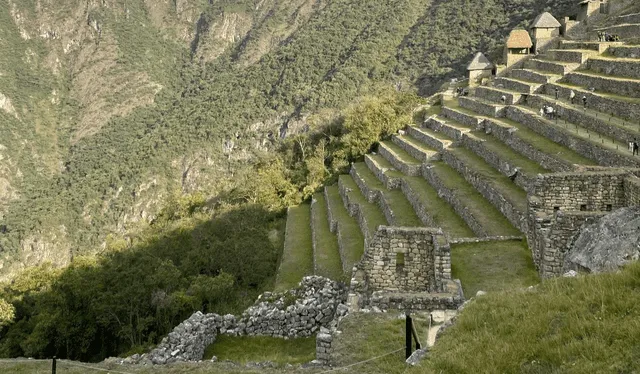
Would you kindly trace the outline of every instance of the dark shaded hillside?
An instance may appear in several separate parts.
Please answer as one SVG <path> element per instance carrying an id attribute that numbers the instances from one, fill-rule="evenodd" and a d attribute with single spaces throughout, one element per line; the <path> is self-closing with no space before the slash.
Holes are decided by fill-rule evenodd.
<path id="1" fill-rule="evenodd" d="M 65 264 L 73 255 L 97 251 L 108 233 L 123 234 L 142 222 L 151 221 L 167 196 L 174 191 L 185 192 L 201 191 L 212 197 L 235 187 L 235 181 L 259 155 L 272 148 L 278 137 L 305 129 L 308 115 L 335 112 L 356 98 L 390 87 L 410 91 L 416 89 L 425 94 L 432 92 L 447 78 L 461 75 L 468 60 L 477 49 L 490 50 L 498 46 L 510 28 L 544 10 L 561 13 L 573 1 L 473 1 L 387 0 L 372 2 L 338 0 L 333 2 L 315 1 L 286 2 L 255 10 L 250 1 L 226 1 L 204 6 L 193 56 L 189 51 L 193 39 L 174 50 L 175 67 L 159 69 L 170 83 L 154 97 L 153 104 L 119 117 L 114 117 L 97 131 L 71 142 L 64 140 L 73 126 L 75 105 L 62 105 L 49 122 L 58 128 L 53 130 L 62 141 L 42 158 L 51 162 L 50 177 L 44 178 L 37 172 L 30 180 L 26 171 L 23 181 L 9 183 L 18 196 L 9 203 L 0 234 L 0 245 L 7 259 L 4 269 L 11 269 L 10 262 L 35 263 L 54 260 Z M 142 72 L 154 65 L 144 65 L 170 50 L 159 48 L 148 60 L 138 44 L 123 43 L 122 50 L 138 51 L 124 54 L 117 60 Z M 45 132 L 34 146 L 21 149 L 23 154 L 51 147 Z M 119 27 L 117 33 L 122 41 L 140 32 L 138 28 Z M 21 170 L 33 170 L 26 156 L 15 162 Z M 153 19 L 151 11 L 133 7 L 141 16 Z M 4 141 L 16 150 L 21 139 L 20 135 L 14 140 Z M 152 78 L 160 73 L 148 72 Z"/>

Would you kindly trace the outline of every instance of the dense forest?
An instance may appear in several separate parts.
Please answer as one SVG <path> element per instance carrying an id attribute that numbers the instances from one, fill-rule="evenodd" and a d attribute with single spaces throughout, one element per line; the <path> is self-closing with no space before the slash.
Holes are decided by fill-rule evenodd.
<path id="1" fill-rule="evenodd" d="M 26 39 L 19 19 L 54 10 L 37 8 L 32 0 L 19 6 L 8 0 L 0 0 L 0 46 L 16 52 L 0 56 L 0 93 L 12 100 L 0 113 L 0 187 L 5 176 L 5 198 L 0 200 L 0 241 L 5 277 L 14 278 L 0 290 L 0 356 L 56 356 L 90 360 L 135 351 L 153 344 L 193 310 L 238 311 L 270 285 L 282 248 L 283 208 L 302 201 L 369 150 L 379 140 L 411 121 L 415 109 L 448 78 L 462 77 L 468 60 L 480 49 L 498 58 L 500 45 L 510 29 L 525 24 L 545 9 L 563 15 L 575 1 L 499 0 L 357 0 L 269 2 L 261 9 L 254 0 L 171 2 L 172 16 L 156 15 L 143 1 L 109 1 L 80 18 L 88 26 L 85 49 L 59 56 L 60 66 L 49 64 L 55 39 Z M 220 28 L 235 19 L 233 36 Z M 59 20 L 65 15 L 57 13 L 48 18 Z M 70 10 L 80 2 L 67 0 Z M 94 107 L 110 114 L 100 117 Z"/>

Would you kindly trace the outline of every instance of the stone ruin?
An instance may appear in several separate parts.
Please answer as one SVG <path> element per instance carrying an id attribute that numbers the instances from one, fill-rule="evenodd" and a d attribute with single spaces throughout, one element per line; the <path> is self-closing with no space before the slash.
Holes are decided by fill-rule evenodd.
<path id="1" fill-rule="evenodd" d="M 159 365 L 177 362 L 188 362 L 201 361 L 206 348 L 215 342 L 217 335 L 246 336 L 267 336 L 283 338 L 309 337 L 327 328 L 335 328 L 339 318 L 347 314 L 347 309 L 344 303 L 346 299 L 346 288 L 339 283 L 323 277 L 311 276 L 304 278 L 297 288 L 281 293 L 266 293 L 260 296 L 253 306 L 249 307 L 241 316 L 227 315 L 221 316 L 214 313 L 204 314 L 199 311 L 177 326 L 150 353 L 139 355 L 137 354 L 124 359 L 111 358 L 106 361 L 127 364 Z"/>

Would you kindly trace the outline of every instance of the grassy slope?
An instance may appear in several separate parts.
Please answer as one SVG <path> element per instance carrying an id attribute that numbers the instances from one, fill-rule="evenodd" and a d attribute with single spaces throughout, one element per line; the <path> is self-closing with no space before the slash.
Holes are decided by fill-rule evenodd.
<path id="1" fill-rule="evenodd" d="M 284 364 L 288 363 L 292 364 L 305 363 L 315 359 L 316 340 L 314 336 L 304 338 L 290 339 L 285 339 L 269 337 L 240 337 L 218 336 L 215 343 L 213 344 L 205 351 L 204 360 L 210 360 L 214 355 L 220 360 L 229 360 L 240 363 L 270 361 L 279 364 Z"/>
<path id="2" fill-rule="evenodd" d="M 302 205 L 290 208 L 288 214 L 284 250 L 276 281 L 275 290 L 278 291 L 286 290 L 294 287 L 301 281 L 304 276 L 313 274 L 313 252 L 311 230 L 311 217 L 309 204 L 302 204 Z"/>
<path id="3" fill-rule="evenodd" d="M 314 231 L 316 240 L 314 257 L 315 265 L 316 275 L 324 276 L 336 280 L 343 279 L 343 273 L 337 238 L 335 234 L 331 233 L 328 220 L 328 211 L 326 199 L 322 193 L 316 193 L 313 198 L 317 201 L 315 208 L 316 214 L 312 218 L 312 230 Z"/>

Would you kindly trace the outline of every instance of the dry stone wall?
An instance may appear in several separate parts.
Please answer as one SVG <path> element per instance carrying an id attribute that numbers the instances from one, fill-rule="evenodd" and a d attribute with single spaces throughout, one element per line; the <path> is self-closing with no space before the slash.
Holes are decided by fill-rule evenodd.
<path id="1" fill-rule="evenodd" d="M 402 180 L 401 189 L 403 193 L 412 206 L 417 215 L 425 227 L 435 227 L 435 223 L 432 217 L 429 213 L 429 208 L 423 204 L 419 197 L 419 195 L 412 189 L 411 185 L 404 180 Z"/>
<path id="2" fill-rule="evenodd" d="M 491 183 L 481 176 L 474 170 L 458 160 L 453 153 L 445 152 L 442 157 L 445 162 L 459 172 L 478 192 L 490 202 L 517 228 L 523 232 L 527 231 L 528 227 L 527 223 L 526 212 L 520 210 L 504 197 L 499 191 L 492 187 Z"/>
<path id="3" fill-rule="evenodd" d="M 455 140 L 459 140 L 463 137 L 463 132 L 458 129 L 448 125 L 443 121 L 435 117 L 431 117 L 424 122 L 424 126 L 434 131 L 440 132 L 451 138 Z M 443 108 L 443 112 L 444 110 L 447 108 Z"/>
<path id="4" fill-rule="evenodd" d="M 587 69 L 603 74 L 622 77 L 628 77 L 636 79 L 640 79 L 640 69 L 637 61 L 614 60 L 606 59 L 589 59 L 586 64 Z"/>
<path id="5" fill-rule="evenodd" d="M 378 147 L 378 152 L 393 165 L 396 169 L 400 171 L 404 174 L 410 176 L 416 176 L 420 174 L 420 165 L 407 164 L 398 159 L 396 155 L 391 151 L 383 146 Z"/>
<path id="6" fill-rule="evenodd" d="M 148 354 L 135 355 L 123 360 L 129 363 L 156 364 L 164 364 L 202 360 L 205 349 L 214 342 L 217 335 L 222 334 L 237 336 L 268 336 L 284 338 L 291 338 L 311 336 L 324 327 L 331 327 L 341 315 L 346 314 L 346 288 L 342 284 L 323 277 L 310 276 L 303 278 L 297 288 L 281 293 L 266 293 L 260 296 L 254 305 L 249 308 L 239 317 L 231 315 L 221 316 L 215 313 L 205 314 L 198 311 L 179 325 L 161 341 L 159 345 Z"/>
<path id="7" fill-rule="evenodd" d="M 468 109 L 485 116 L 494 117 L 504 117 L 505 106 L 500 105 L 496 105 L 490 104 L 470 98 L 465 97 L 461 97 L 458 99 L 461 107 Z"/>
<path id="8" fill-rule="evenodd" d="M 640 206 L 640 179 L 636 176 L 630 176 L 625 179 L 624 184 L 625 195 L 626 205 L 629 206 Z"/>
<path id="9" fill-rule="evenodd" d="M 619 167 L 636 167 L 640 166 L 640 159 L 636 159 L 610 150 L 602 147 L 596 143 L 581 139 L 555 126 L 551 126 L 544 120 L 535 114 L 528 112 L 516 107 L 509 107 L 507 110 L 507 118 L 518 122 L 530 128 L 534 131 L 557 143 L 569 148 L 581 155 L 596 161 L 601 165 Z"/>
<path id="10" fill-rule="evenodd" d="M 587 104 L 589 108 L 603 113 L 607 113 L 617 117 L 624 118 L 635 123 L 640 117 L 640 104 L 609 98 L 605 96 L 600 96 L 597 92 L 593 93 L 585 89 L 571 88 L 564 86 L 553 84 L 544 85 L 546 94 L 554 96 L 556 87 L 559 91 L 559 95 L 562 97 L 568 98 L 572 89 L 580 99 L 585 95 L 587 98 Z"/>
<path id="11" fill-rule="evenodd" d="M 401 179 L 390 176 L 386 173 L 389 169 L 383 168 L 377 163 L 375 162 L 373 158 L 366 154 L 365 159 L 365 163 L 378 179 L 382 181 L 385 186 L 389 189 L 396 189 L 400 188 Z"/>
<path id="12" fill-rule="evenodd" d="M 535 148 L 528 143 L 523 141 L 517 134 L 517 128 L 508 127 L 490 119 L 486 119 L 483 123 L 486 132 L 489 133 L 519 153 L 536 162 L 546 169 L 557 172 L 569 171 L 574 169 L 574 165 L 568 163 L 560 159 L 554 157 Z"/>

